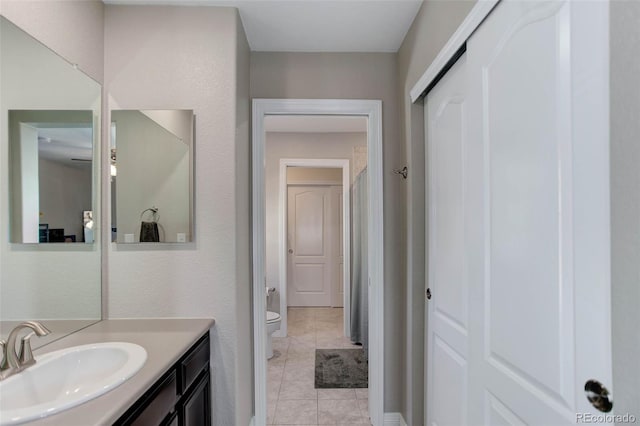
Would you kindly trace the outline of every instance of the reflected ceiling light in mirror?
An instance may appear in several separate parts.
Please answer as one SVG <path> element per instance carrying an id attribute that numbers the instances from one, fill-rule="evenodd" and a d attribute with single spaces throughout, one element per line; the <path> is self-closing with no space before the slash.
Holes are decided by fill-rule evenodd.
<path id="1" fill-rule="evenodd" d="M 110 142 L 110 175 L 112 178 L 113 181 L 113 177 L 117 176 L 116 157 L 116 127 L 115 123 L 111 123 Z"/>
<path id="2" fill-rule="evenodd" d="M 116 157 L 116 151 L 115 149 L 111 149 L 110 158 L 110 173 L 111 177 L 113 177 L 117 176 Z"/>

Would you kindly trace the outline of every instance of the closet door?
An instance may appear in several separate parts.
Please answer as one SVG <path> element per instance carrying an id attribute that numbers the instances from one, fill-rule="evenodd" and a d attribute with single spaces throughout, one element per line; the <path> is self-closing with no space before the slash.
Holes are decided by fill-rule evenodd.
<path id="1" fill-rule="evenodd" d="M 468 165 L 466 155 L 468 117 L 467 106 L 467 92 L 466 57 L 462 56 L 427 96 L 425 114 L 428 149 L 428 233 L 429 237 L 428 282 L 431 298 L 427 303 L 428 322 L 427 337 L 427 425 L 469 425 L 467 418 L 468 390 L 468 331 L 469 327 L 468 288 L 466 269 L 465 224 L 467 212 L 466 194 L 466 169 Z"/>
<path id="2" fill-rule="evenodd" d="M 540 2 L 502 1 L 468 41 L 469 105 L 469 152 L 467 209 L 475 215 L 469 223 L 468 245 L 470 304 L 469 424 L 568 425 L 580 420 L 577 413 L 600 413 L 587 401 L 584 389 L 588 380 L 597 380 L 611 390 L 608 111 L 608 6 L 606 2 Z"/>

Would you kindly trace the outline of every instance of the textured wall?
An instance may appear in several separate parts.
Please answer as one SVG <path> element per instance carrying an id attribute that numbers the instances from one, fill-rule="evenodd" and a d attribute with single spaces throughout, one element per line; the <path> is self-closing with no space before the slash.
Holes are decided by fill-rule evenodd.
<path id="1" fill-rule="evenodd" d="M 631 413 L 640 419 L 640 311 L 638 307 L 640 303 L 640 120 L 640 59 L 640 2 L 628 1 L 612 1 L 610 5 L 610 52 L 611 66 L 610 73 L 611 107 L 610 111 L 611 129 L 611 178 L 612 268 L 613 384 L 614 408 L 617 414 Z"/>
<path id="2" fill-rule="evenodd" d="M 405 146 L 409 176 L 407 183 L 407 256 L 406 260 L 407 278 L 405 331 L 406 357 L 403 361 L 406 384 L 404 390 L 402 414 L 408 424 L 418 426 L 424 423 L 424 367 L 425 306 L 424 302 L 426 253 L 425 244 L 425 163 L 424 113 L 422 100 L 411 104 L 409 92 L 474 5 L 476 1 L 449 1 L 425 0 L 405 38 L 398 53 L 398 88 L 401 119 L 402 142 Z"/>
<path id="3" fill-rule="evenodd" d="M 109 94 L 108 109 L 193 109 L 195 116 L 195 234 L 193 243 L 169 246 L 139 247 L 109 244 L 108 295 L 107 305 L 109 318 L 174 317 L 215 317 L 216 324 L 212 331 L 213 423 L 221 425 L 246 424 L 251 415 L 251 399 L 250 295 L 248 232 L 249 169 L 248 162 L 248 51 L 235 9 L 201 7 L 124 6 L 107 5 L 105 10 L 105 91 Z"/>
<path id="4" fill-rule="evenodd" d="M 251 235 L 250 231 L 251 221 L 250 151 L 250 133 L 251 113 L 250 90 L 250 51 L 243 26 L 238 13 L 236 11 L 236 55 L 235 60 L 236 110 L 235 119 L 236 133 L 235 148 L 236 190 L 235 198 L 236 206 L 236 221 L 235 225 L 236 239 L 236 315 L 238 339 L 236 357 L 236 366 L 235 425 L 248 425 L 253 414 L 253 355 L 252 314 Z"/>
<path id="5" fill-rule="evenodd" d="M 402 320 L 404 307 L 405 269 L 404 265 L 405 247 L 405 234 L 404 223 L 406 202 L 404 181 L 392 173 L 393 168 L 402 167 L 405 160 L 404 144 L 400 143 L 397 105 L 396 54 L 382 53 L 287 53 L 253 52 L 251 56 L 251 96 L 255 98 L 382 99 L 383 119 L 384 225 L 385 262 L 384 293 L 386 326 L 384 331 L 385 345 L 385 412 L 397 412 L 401 410 L 404 353 Z"/>
<path id="6" fill-rule="evenodd" d="M 103 15 L 104 7 L 101 0 L 1 0 L 0 5 L 0 13 L 71 63 L 77 64 L 79 68 L 99 83 L 103 82 L 103 58 L 104 32 Z"/>

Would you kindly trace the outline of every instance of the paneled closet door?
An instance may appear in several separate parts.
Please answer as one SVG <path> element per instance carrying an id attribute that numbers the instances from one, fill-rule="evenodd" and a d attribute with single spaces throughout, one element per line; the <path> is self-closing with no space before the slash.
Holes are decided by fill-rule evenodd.
<path id="1" fill-rule="evenodd" d="M 467 212 L 466 191 L 466 170 L 468 161 L 466 155 L 468 117 L 467 106 L 467 91 L 466 56 L 462 56 L 427 96 L 425 112 L 426 131 L 428 143 L 428 177 L 427 181 L 429 256 L 428 263 L 430 299 L 427 303 L 428 322 L 427 339 L 427 425 L 469 425 L 467 416 L 468 392 L 468 337 L 469 331 L 468 286 L 466 268 L 466 249 L 465 226 Z"/>
<path id="2" fill-rule="evenodd" d="M 469 424 L 575 425 L 580 413 L 602 414 L 587 401 L 584 383 L 595 379 L 611 390 L 608 110 L 608 6 L 606 2 L 526 2 L 502 0 L 468 41 L 467 58 L 469 81 L 469 149 L 467 210 L 474 213 L 468 229 L 469 339 Z"/>

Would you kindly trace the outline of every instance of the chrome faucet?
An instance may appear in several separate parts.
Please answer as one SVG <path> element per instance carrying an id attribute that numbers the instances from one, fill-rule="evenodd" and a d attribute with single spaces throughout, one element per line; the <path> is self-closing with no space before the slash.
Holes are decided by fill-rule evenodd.
<path id="1" fill-rule="evenodd" d="M 2 358 L 0 362 L 0 381 L 18 373 L 32 365 L 36 362 L 33 357 L 30 340 L 34 335 L 41 337 L 50 334 L 50 331 L 42 324 L 36 321 L 27 321 L 19 324 L 11 331 L 6 342 L 3 340 L 0 341 L 0 346 L 2 350 Z M 20 347 L 18 353 L 16 350 L 16 341 L 20 332 L 25 328 L 33 331 L 21 338 Z"/>

